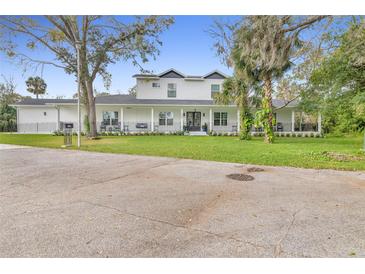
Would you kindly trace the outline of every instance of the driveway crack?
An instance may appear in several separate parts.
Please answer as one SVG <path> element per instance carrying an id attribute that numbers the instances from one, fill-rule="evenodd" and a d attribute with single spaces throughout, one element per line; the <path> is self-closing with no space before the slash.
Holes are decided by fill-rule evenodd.
<path id="1" fill-rule="evenodd" d="M 292 214 L 290 223 L 289 224 L 283 236 L 277 243 L 274 248 L 274 256 L 276 257 L 280 256 L 283 251 L 282 248 L 282 243 L 287 237 L 290 231 L 294 225 L 296 220 L 296 215 L 303 209 L 299 209 Z"/>
<path id="2" fill-rule="evenodd" d="M 143 219 L 148 220 L 153 222 L 157 222 L 163 224 L 173 226 L 173 227 L 185 229 L 208 234 L 222 239 L 228 239 L 237 242 L 250 245 L 256 248 L 262 248 L 266 249 L 269 248 L 249 241 L 238 239 L 232 236 L 228 237 L 221 233 L 215 233 L 207 230 L 190 227 L 184 225 L 180 225 L 172 223 L 171 222 L 158 219 L 141 215 L 133 213 L 113 207 L 106 205 L 92 202 L 84 200 L 83 200 L 79 202 L 83 202 L 88 204 L 99 207 L 105 208 L 116 211 L 123 214 Z"/>
<path id="3" fill-rule="evenodd" d="M 99 184 L 107 183 L 115 180 L 125 178 L 133 175 L 137 175 L 135 171 L 133 172 L 119 176 L 105 180 L 97 181 L 94 183 L 86 185 L 77 186 L 72 189 L 72 190 L 76 190 L 78 189 L 87 187 Z M 152 169 L 160 167 L 165 165 L 169 165 L 170 163 L 174 163 L 178 161 L 180 161 L 180 159 L 176 159 L 176 160 L 171 162 L 171 161 L 166 163 L 166 162 L 156 165 L 150 167 L 143 171 L 138 173 L 138 175 L 143 174 Z M 83 179 L 85 178 L 80 178 Z"/>

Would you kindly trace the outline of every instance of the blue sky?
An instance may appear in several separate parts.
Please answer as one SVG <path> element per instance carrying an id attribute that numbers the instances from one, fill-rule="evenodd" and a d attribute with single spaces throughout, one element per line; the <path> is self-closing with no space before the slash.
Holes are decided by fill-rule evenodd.
<path id="1" fill-rule="evenodd" d="M 228 16 L 175 16 L 175 23 L 166 31 L 160 36 L 163 44 L 160 49 L 161 53 L 155 61 L 152 60 L 144 65 L 145 69 L 152 70 L 157 73 L 168 69 L 172 67 L 184 73 L 192 75 L 203 75 L 213 70 L 217 69 L 230 75 L 231 71 L 226 66 L 222 64 L 217 56 L 213 46 L 214 41 L 207 32 L 215 19 L 227 21 L 231 21 L 238 17 Z M 64 96 L 68 98 L 72 96 L 76 90 L 76 84 L 74 76 L 68 75 L 61 69 L 50 66 L 45 66 L 43 70 L 43 77 L 48 85 L 46 97 Z M 135 84 L 135 80 L 132 75 L 139 72 L 138 68 L 133 66 L 130 62 L 120 62 L 109 66 L 109 71 L 112 75 L 112 84 L 109 91 L 112 93 L 126 93 L 128 89 Z M 40 75 L 40 69 L 36 73 L 32 70 L 23 71 L 22 67 L 10 61 L 2 54 L 0 54 L 0 74 L 7 78 L 12 77 L 17 85 L 17 91 L 23 95 L 31 95 L 26 91 L 25 80 L 30 76 Z M 37 57 L 50 60 L 54 57 L 48 51 L 36 52 Z M 98 78 L 95 84 L 95 88 L 99 91 L 106 91 L 101 81 Z"/>
<path id="2" fill-rule="evenodd" d="M 192 75 L 203 75 L 215 69 L 220 70 L 225 73 L 230 73 L 229 69 L 221 63 L 213 48 L 214 40 L 208 35 L 207 31 L 213 23 L 214 19 L 233 20 L 233 17 L 227 18 L 223 18 L 223 16 L 175 16 L 175 23 L 166 31 L 160 36 L 163 43 L 160 54 L 155 61 L 151 60 L 148 63 L 144 64 L 144 68 L 156 72 L 161 72 L 173 67 L 184 73 Z M 44 66 L 43 73 L 43 77 L 48 85 L 47 90 L 47 97 L 63 96 L 70 97 L 76 92 L 76 83 L 74 77 L 66 74 L 63 70 L 50 66 Z M 121 62 L 109 66 L 109 71 L 112 75 L 112 84 L 110 88 L 110 93 L 126 93 L 128 89 L 135 84 L 135 79 L 131 76 L 140 70 L 129 62 Z M 18 92 L 23 95 L 31 95 L 26 91 L 25 80 L 30 76 L 40 75 L 40 68 L 36 74 L 32 68 L 24 72 L 22 67 L 6 58 L 3 53 L 0 56 L 0 74 L 7 78 L 12 77 L 17 86 Z M 37 57 L 49 60 L 53 58 L 52 54 L 46 51 L 37 52 Z M 104 91 L 105 89 L 101 81 L 97 79 L 95 86 L 98 91 Z"/>

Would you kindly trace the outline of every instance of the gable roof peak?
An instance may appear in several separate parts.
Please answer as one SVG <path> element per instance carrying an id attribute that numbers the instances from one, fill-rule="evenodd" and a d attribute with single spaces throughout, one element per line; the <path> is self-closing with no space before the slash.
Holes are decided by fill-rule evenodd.
<path id="1" fill-rule="evenodd" d="M 201 77 L 204 78 L 205 78 L 213 74 L 215 74 L 215 73 L 220 75 L 225 78 L 228 78 L 229 76 L 222 72 L 216 69 L 212 71 Z"/>
<path id="2" fill-rule="evenodd" d="M 173 72 L 183 77 L 184 78 L 187 76 L 183 73 L 173 68 L 171 68 L 167 70 L 159 74 L 158 73 L 158 77 L 162 77 L 162 76 L 167 74 L 171 72 Z"/>

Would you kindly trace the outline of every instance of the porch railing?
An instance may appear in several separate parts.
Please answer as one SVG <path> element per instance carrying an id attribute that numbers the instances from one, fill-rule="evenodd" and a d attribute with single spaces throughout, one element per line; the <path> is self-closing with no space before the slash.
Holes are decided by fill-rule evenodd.
<path id="1" fill-rule="evenodd" d="M 237 132 L 237 122 L 235 121 L 229 121 L 228 120 L 227 125 L 214 125 L 214 121 L 212 127 L 212 129 L 210 130 L 217 132 Z M 208 131 L 210 131 L 209 126 L 208 124 Z"/>
<path id="2" fill-rule="evenodd" d="M 316 123 L 311 123 L 295 124 L 294 126 L 294 130 L 292 130 L 292 123 L 286 123 L 278 122 L 274 127 L 274 131 L 277 132 L 293 132 L 291 131 L 298 132 L 317 132 L 318 130 L 318 124 Z M 253 132 L 261 132 L 264 130 L 261 128 L 257 128 L 253 126 L 251 130 Z"/>
<path id="3" fill-rule="evenodd" d="M 126 132 L 150 132 L 152 131 L 151 122 L 143 121 L 124 121 L 123 125 L 122 126 L 120 122 L 116 125 L 105 125 L 102 123 L 97 123 L 98 132 L 121 132 L 119 131 Z M 159 132 L 173 132 L 181 130 L 181 126 L 179 122 L 175 123 L 172 124 L 174 125 L 161 125 L 160 126 L 158 122 L 154 122 L 154 131 Z"/>
<path id="4" fill-rule="evenodd" d="M 97 132 L 119 132 L 123 131 L 128 132 L 151 132 L 151 122 L 141 121 L 125 121 L 123 126 L 119 123 L 115 125 L 105 125 L 99 121 L 97 124 Z M 58 122 L 48 122 L 44 123 L 19 123 L 17 126 L 17 132 L 24 133 L 51 133 L 57 130 L 63 130 L 62 126 L 65 122 L 56 123 Z M 213 124 L 210 130 L 208 122 L 207 126 L 207 131 L 224 132 L 237 132 L 237 121 L 228 121 L 227 125 L 215 125 Z M 181 125 L 179 121 L 174 121 L 173 125 L 161 125 L 157 122 L 154 123 L 154 131 L 159 132 L 175 132 L 181 130 Z M 318 127 L 317 123 L 303 123 L 294 125 L 294 132 L 318 132 Z M 293 132 L 291 123 L 279 123 L 274 128 L 274 132 Z M 253 126 L 251 130 L 254 133 L 259 132 L 263 132 L 263 128 L 256 128 Z M 74 127 L 72 131 L 77 131 L 77 122 L 73 122 Z M 200 129 L 204 130 L 204 124 Z M 186 128 L 186 124 L 184 122 L 184 129 Z"/>

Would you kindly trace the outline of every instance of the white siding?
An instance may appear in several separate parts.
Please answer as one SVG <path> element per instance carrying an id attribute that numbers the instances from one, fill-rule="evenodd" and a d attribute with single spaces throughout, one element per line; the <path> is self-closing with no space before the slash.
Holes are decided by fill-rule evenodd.
<path id="1" fill-rule="evenodd" d="M 136 89 L 137 95 L 137 99 L 175 99 L 198 100 L 211 100 L 211 84 L 217 84 L 222 85 L 224 79 L 215 79 L 193 80 L 186 80 L 182 78 L 159 78 L 161 79 L 153 80 L 137 79 L 137 85 Z M 167 89 L 168 83 L 176 83 L 176 98 L 169 98 L 167 95 Z M 157 88 L 152 87 L 152 83 L 157 82 L 161 85 Z"/>
<path id="2" fill-rule="evenodd" d="M 224 132 L 230 132 L 234 131 L 237 124 L 237 107 L 207 106 L 154 106 L 154 123 L 156 131 L 176 131 L 181 129 L 181 109 L 183 109 L 183 125 L 186 125 L 186 112 L 191 111 L 201 112 L 201 127 L 206 123 L 209 130 Z M 50 133 L 57 129 L 58 116 L 57 109 L 53 106 L 20 106 L 18 109 L 18 132 Z M 147 131 L 151 130 L 151 110 L 152 106 L 136 106 L 102 105 L 97 105 L 96 110 L 97 130 L 100 131 L 100 124 L 103 120 L 103 111 L 118 111 L 119 124 L 121 121 L 121 108 L 123 107 L 123 118 L 124 125 L 128 126 L 129 131 Z M 60 106 L 60 122 L 70 122 L 74 123 L 74 130 L 77 130 L 77 105 L 72 106 Z M 291 115 L 293 108 L 285 108 L 275 111 L 278 122 L 283 124 L 283 131 L 291 131 Z M 173 112 L 173 126 L 159 126 L 159 112 Z M 227 112 L 227 126 L 214 126 L 214 112 Z M 136 123 L 148 123 L 148 129 L 136 129 Z M 209 118 L 209 109 L 212 108 L 212 129 L 209 128 L 210 123 Z M 81 128 L 84 130 L 83 122 L 86 111 L 82 107 L 82 112 L 81 116 L 82 120 Z M 124 130 L 122 124 L 120 129 Z"/>
<path id="3" fill-rule="evenodd" d="M 54 131 L 58 129 L 58 111 L 56 107 L 52 106 L 22 106 L 18 108 L 18 132 L 27 133 L 49 133 Z M 74 123 L 74 130 L 77 130 L 77 123 L 78 119 L 77 114 L 77 106 L 60 106 L 60 112 L 59 122 L 70 122 Z M 84 129 L 83 123 L 85 114 L 86 113 L 84 109 L 82 109 L 81 114 L 81 129 Z M 45 111 L 46 115 L 43 115 Z"/>
<path id="4" fill-rule="evenodd" d="M 57 122 L 57 109 L 54 107 L 44 107 L 39 106 L 35 107 L 23 107 L 19 108 L 19 123 L 36 123 L 34 122 L 42 123 L 53 122 Z M 43 115 L 45 111 L 46 115 Z"/>
<path id="5" fill-rule="evenodd" d="M 57 129 L 57 109 L 54 107 L 48 107 L 38 106 L 36 107 L 23 107 L 19 108 L 18 113 L 18 132 L 33 133 L 31 132 L 47 133 L 51 132 Z"/>

